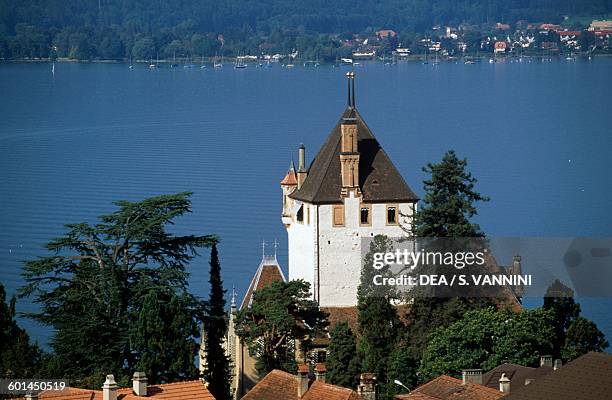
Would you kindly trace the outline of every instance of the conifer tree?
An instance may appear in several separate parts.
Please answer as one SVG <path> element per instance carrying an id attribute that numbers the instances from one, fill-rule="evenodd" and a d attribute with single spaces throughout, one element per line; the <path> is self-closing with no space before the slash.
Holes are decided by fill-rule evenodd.
<path id="1" fill-rule="evenodd" d="M 227 328 L 227 322 L 225 310 L 225 303 L 223 284 L 221 277 L 221 269 L 218 256 L 217 244 L 213 244 L 210 257 L 210 279 L 209 312 L 204 321 L 206 367 L 204 373 L 204 378 L 209 384 L 208 388 L 214 397 L 219 400 L 223 400 L 230 399 L 230 362 L 222 346 Z"/>
<path id="2" fill-rule="evenodd" d="M 0 282 L 0 378 L 16 378 L 31 377 L 35 376 L 37 363 L 41 360 L 41 354 L 40 350 L 37 346 L 30 343 L 29 335 L 23 328 L 19 327 L 15 319 L 16 314 L 15 309 L 16 300 L 14 296 L 7 304 L 6 299 L 6 293 L 3 284 Z"/>
<path id="3" fill-rule="evenodd" d="M 479 226 L 470 219 L 477 214 L 476 203 L 480 201 L 485 202 L 490 199 L 475 190 L 476 179 L 467 170 L 467 160 L 458 158 L 455 152 L 450 149 L 443 157 L 440 163 L 430 163 L 422 170 L 431 176 L 424 182 L 425 195 L 421 206 L 415 216 L 410 233 L 419 238 L 464 238 L 485 237 Z M 414 352 L 418 355 L 424 350 L 428 336 L 435 328 L 447 326 L 461 318 L 466 311 L 491 305 L 490 299 L 482 298 L 416 297 L 410 309 L 410 318 L 412 322 L 409 327 L 411 341 Z"/>
<path id="4" fill-rule="evenodd" d="M 197 378 L 197 369 L 193 361 L 194 354 L 197 350 L 197 343 L 194 339 L 198 336 L 197 322 L 191 317 L 184 299 L 176 295 L 167 295 L 152 289 L 145 298 L 139 317 L 131 333 L 131 349 L 138 359 L 134 371 L 144 371 L 150 383 L 166 383 Z"/>
<path id="5" fill-rule="evenodd" d="M 417 237 L 445 237 L 460 238 L 485 236 L 478 224 L 473 223 L 470 219 L 477 214 L 475 203 L 479 201 L 489 201 L 488 197 L 482 195 L 474 190 L 476 179 L 466 170 L 467 160 L 458 158 L 454 151 L 450 150 L 444 156 L 441 162 L 437 164 L 428 164 L 422 171 L 432 175 L 430 179 L 424 181 L 425 195 L 420 208 L 416 214 L 412 228 L 413 234 Z"/>
<path id="6" fill-rule="evenodd" d="M 343 321 L 336 324 L 330 333 L 330 343 L 326 360 L 327 376 L 330 382 L 333 384 L 353 389 L 357 386 L 359 373 L 359 361 L 357 357 L 356 339 L 347 322 Z"/>
<path id="7" fill-rule="evenodd" d="M 302 357 L 309 350 L 312 339 L 327 325 L 327 314 L 320 310 L 317 304 L 312 300 L 309 292 L 310 284 L 302 280 L 295 280 L 287 282 L 277 281 L 254 292 L 251 306 L 243 309 L 237 314 L 236 332 L 248 347 L 250 354 L 256 358 L 256 369 L 261 379 L 273 369 L 279 369 L 293 373 L 297 370 L 295 352 L 295 341 L 299 341 Z"/>
<path id="8" fill-rule="evenodd" d="M 35 301 L 41 304 L 40 312 L 28 316 L 55 329 L 51 342 L 55 358 L 47 363 L 54 368 L 58 377 L 69 378 L 74 385 L 98 388 L 105 375 L 112 373 L 120 384 L 127 384 L 137 366 L 156 365 L 158 361 L 163 363 L 157 372 L 150 377 L 150 383 L 197 377 L 193 360 L 197 353 L 197 322 L 202 320 L 206 311 L 204 302 L 189 293 L 187 265 L 197 254 L 199 248 L 209 246 L 217 240 L 216 236 L 175 235 L 165 229 L 178 218 L 191 211 L 190 192 L 158 196 L 135 202 L 119 201 L 115 203 L 118 209 L 112 213 L 101 216 L 96 224 L 84 223 L 68 224 L 66 234 L 49 242 L 46 247 L 50 254 L 25 263 L 23 275 L 27 284 L 21 290 L 21 296 L 33 296 Z M 168 355 L 150 362 L 141 360 L 141 355 L 151 354 L 149 346 L 160 348 Z M 159 343 L 141 336 L 138 331 L 153 335 Z M 160 320 L 165 322 L 156 328 L 152 322 Z M 157 306 L 152 297 L 156 296 Z"/>
<path id="9" fill-rule="evenodd" d="M 386 399 L 389 385 L 393 384 L 388 375 L 389 363 L 389 357 L 393 349 L 403 325 L 399 319 L 395 308 L 391 303 L 394 293 L 390 291 L 388 286 L 377 286 L 373 284 L 372 276 L 375 273 L 384 275 L 388 272 L 384 268 L 376 272 L 373 267 L 374 254 L 388 251 L 390 247 L 389 239 L 381 235 L 377 235 L 372 240 L 369 251 L 365 256 L 358 293 L 358 318 L 360 338 L 358 345 L 358 352 L 361 362 L 362 372 L 370 372 L 376 375 L 377 382 L 381 389 L 381 398 Z"/>

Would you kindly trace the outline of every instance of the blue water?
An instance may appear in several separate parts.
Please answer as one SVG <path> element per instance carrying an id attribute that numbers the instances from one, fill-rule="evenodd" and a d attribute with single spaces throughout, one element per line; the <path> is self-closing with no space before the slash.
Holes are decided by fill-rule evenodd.
<path id="1" fill-rule="evenodd" d="M 242 296 L 261 258 L 261 242 L 279 240 L 278 257 L 286 269 L 286 234 L 280 220 L 281 197 L 279 183 L 299 143 L 305 143 L 309 160 L 323 142 L 345 106 L 345 69 L 328 67 L 284 69 L 280 67 L 238 70 L 162 69 L 155 71 L 139 66 L 58 63 L 52 76 L 50 64 L 0 64 L 0 267 L 0 279 L 12 294 L 21 283 L 21 262 L 44 253 L 42 244 L 64 232 L 63 223 L 86 221 L 113 210 L 113 199 L 136 200 L 163 192 L 193 191 L 193 213 L 179 221 L 175 229 L 180 233 L 217 234 L 221 237 L 220 253 L 226 289 L 234 285 Z M 469 168 L 479 180 L 478 189 L 493 199 L 479 208 L 478 221 L 490 236 L 611 236 L 612 179 L 612 118 L 608 94 L 612 86 L 612 58 L 588 61 L 540 63 L 457 64 L 425 65 L 410 62 L 389 67 L 367 63 L 357 71 L 357 107 L 411 187 L 422 196 L 423 166 L 452 148 L 469 160 Z M 611 301 L 593 300 L 583 303 L 583 311 L 612 339 Z M 191 263 L 191 289 L 200 296 L 207 296 L 208 258 L 204 255 Z M 25 319 L 21 321 L 36 341 L 46 344 L 50 330 Z M 20 312 L 36 309 L 26 299 L 17 303 Z"/>

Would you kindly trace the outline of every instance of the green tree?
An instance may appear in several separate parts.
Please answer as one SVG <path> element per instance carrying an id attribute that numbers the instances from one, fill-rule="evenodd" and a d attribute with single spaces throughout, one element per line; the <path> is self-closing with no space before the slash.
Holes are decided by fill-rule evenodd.
<path id="1" fill-rule="evenodd" d="M 163 320 L 167 326 L 157 327 L 159 340 L 166 339 L 164 345 L 173 356 L 165 358 L 156 375 L 162 380 L 193 375 L 193 360 L 197 351 L 197 341 L 191 328 L 205 316 L 205 303 L 188 292 L 187 264 L 197 255 L 197 248 L 209 246 L 216 241 L 216 236 L 177 235 L 167 232 L 166 227 L 179 217 L 191 211 L 189 192 L 152 197 L 139 202 L 117 201 L 118 211 L 102 216 L 97 224 L 81 223 L 66 225 L 68 233 L 48 243 L 46 248 L 53 254 L 25 262 L 23 276 L 27 283 L 21 290 L 21 296 L 33 296 L 35 301 L 41 305 L 41 311 L 28 316 L 55 329 L 51 342 L 56 359 L 48 364 L 57 366 L 58 375 L 71 379 L 76 385 L 97 387 L 105 374 L 112 373 L 125 384 L 147 350 L 134 335 L 134 326 L 145 324 L 147 332 L 151 332 L 150 321 Z M 150 297 L 145 308 L 145 297 L 154 295 L 158 298 L 159 308 Z M 151 316 L 159 311 L 161 317 Z"/>
<path id="2" fill-rule="evenodd" d="M 155 50 L 155 44 L 152 39 L 148 38 L 143 38 L 136 41 L 133 46 L 132 51 L 132 55 L 134 59 L 141 60 L 148 60 L 156 57 Z"/>
<path id="3" fill-rule="evenodd" d="M 567 331 L 565 345 L 561 352 L 562 356 L 565 361 L 571 361 L 591 351 L 600 352 L 604 351 L 610 344 L 605 339 L 605 335 L 599 330 L 595 323 L 583 317 L 577 317 L 570 325 Z"/>
<path id="4" fill-rule="evenodd" d="M 13 296 L 9 303 L 6 303 L 6 294 L 3 283 L 0 283 L 0 378 L 19 378 L 36 376 L 38 363 L 41 361 L 41 352 L 37 345 L 31 344 L 29 336 L 25 330 L 19 327 L 15 319 L 16 312 L 15 310 L 16 300 Z"/>
<path id="5" fill-rule="evenodd" d="M 204 378 L 209 384 L 208 388 L 217 400 L 227 400 L 231 399 L 229 382 L 230 380 L 230 368 L 229 361 L 222 346 L 227 328 L 227 321 L 225 311 L 225 304 L 223 284 L 221 277 L 221 269 L 219 261 L 217 248 L 214 243 L 211 250 L 210 263 L 210 279 L 209 312 L 204 321 L 204 328 L 206 360 Z"/>
<path id="6" fill-rule="evenodd" d="M 175 295 L 168 295 L 151 290 L 144 300 L 139 317 L 130 333 L 130 340 L 131 348 L 138 360 L 134 369 L 145 372 L 150 382 L 155 383 L 165 383 L 195 378 L 198 372 L 193 361 L 193 355 L 197 352 L 198 346 L 194 339 L 198 334 L 198 329 L 196 321 L 190 314 L 188 310 L 188 299 L 182 299 Z"/>
<path id="7" fill-rule="evenodd" d="M 387 275 L 389 271 L 386 266 L 377 271 L 373 268 L 374 254 L 389 251 L 391 244 L 389 239 L 381 235 L 377 235 L 372 240 L 369 250 L 364 259 L 360 284 L 358 288 L 358 318 L 360 339 L 358 345 L 358 352 L 363 372 L 373 372 L 381 389 L 382 398 L 388 398 L 387 393 L 393 382 L 389 380 L 388 372 L 389 366 L 389 358 L 395 346 L 399 333 L 403 327 L 395 308 L 391 303 L 395 296 L 388 286 L 377 286 L 373 284 L 373 274 Z"/>
<path id="8" fill-rule="evenodd" d="M 411 389 L 417 386 L 418 380 L 417 373 L 420 359 L 416 358 L 408 336 L 404 334 L 402 338 L 398 340 L 390 356 L 388 374 L 390 383 L 386 389 L 390 397 L 406 391 L 402 388 L 393 382 L 398 379 L 402 384 Z"/>
<path id="9" fill-rule="evenodd" d="M 437 164 L 428 164 L 422 171 L 432 175 L 430 179 L 424 181 L 425 196 L 422 205 L 416 214 L 412 228 L 415 237 L 450 237 L 454 238 L 475 237 L 483 237 L 484 233 L 480 229 L 479 225 L 469 220 L 478 213 L 475 204 L 479 201 L 489 201 L 488 197 L 482 195 L 474 190 L 476 179 L 466 170 L 467 160 L 458 158 L 454 151 L 450 150 L 444 156 L 441 162 Z"/>
<path id="10" fill-rule="evenodd" d="M 552 349 L 552 338 L 554 334 L 552 326 L 553 318 L 551 313 L 541 309 L 527 310 L 517 313 L 510 310 L 500 310 L 490 307 L 485 309 L 468 311 L 462 319 L 445 328 L 441 328 L 432 333 L 422 358 L 420 368 L 421 380 L 426 381 L 443 374 L 459 377 L 462 369 L 474 368 L 491 369 L 503 362 L 510 362 L 527 366 L 536 366 L 540 355 L 549 354 Z"/>
<path id="11" fill-rule="evenodd" d="M 294 373 L 296 369 L 295 356 L 295 341 L 299 341 L 301 351 L 305 352 L 309 349 L 311 341 L 319 331 L 327 325 L 326 314 L 318 309 L 317 303 L 310 299 L 310 284 L 301 280 L 286 282 L 275 282 L 254 292 L 252 305 L 241 310 L 237 315 L 236 332 L 248 346 L 250 354 L 256 358 L 256 368 L 259 376 L 263 377 L 273 369 L 279 369 Z"/>
<path id="12" fill-rule="evenodd" d="M 352 389 L 357 386 L 360 371 L 359 360 L 357 356 L 356 340 L 354 334 L 347 323 L 343 321 L 336 324 L 330 333 L 330 343 L 326 360 L 327 376 L 330 383 Z"/>
<path id="13" fill-rule="evenodd" d="M 427 165 L 422 171 L 430 174 L 430 178 L 424 181 L 425 194 L 423 204 L 416 214 L 412 228 L 412 234 L 417 237 L 438 238 L 463 238 L 484 237 L 484 233 L 480 229 L 479 225 L 470 221 L 477 213 L 475 202 L 489 200 L 474 189 L 477 181 L 467 170 L 467 160 L 458 158 L 453 150 L 446 153 L 440 163 Z M 445 327 L 462 318 L 466 311 L 489 306 L 493 303 L 485 297 L 465 298 L 427 297 L 414 298 L 409 315 L 412 322 L 408 327 L 415 354 L 419 354 L 424 350 L 430 333 L 438 327 Z"/>
<path id="14" fill-rule="evenodd" d="M 566 341 L 566 334 L 570 326 L 579 316 L 581 312 L 580 305 L 575 302 L 573 297 L 574 293 L 573 290 L 566 286 L 557 279 L 549 286 L 544 297 L 543 308 L 552 312 L 554 320 L 553 355 L 556 358 L 561 357 L 561 353 Z"/>

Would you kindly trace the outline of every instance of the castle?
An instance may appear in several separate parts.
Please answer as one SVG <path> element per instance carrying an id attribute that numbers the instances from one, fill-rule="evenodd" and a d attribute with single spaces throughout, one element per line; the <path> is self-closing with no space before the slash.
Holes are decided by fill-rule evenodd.
<path id="1" fill-rule="evenodd" d="M 380 234 L 395 237 L 407 235 L 419 200 L 389 158 L 355 107 L 355 74 L 349 71 L 347 107 L 310 165 L 306 168 L 306 151 L 303 145 L 299 146 L 297 170 L 292 162 L 280 185 L 282 190 L 282 208 L 281 219 L 288 233 L 288 280 L 302 279 L 310 283 L 313 299 L 330 314 L 329 322 L 346 319 L 356 312 L 357 290 L 360 280 L 362 238 Z M 226 354 L 233 364 L 232 391 L 238 400 L 258 382 L 254 359 L 233 330 L 238 307 L 233 293 L 225 345 Z M 275 281 L 287 281 L 275 256 L 267 256 L 264 251 L 261 262 L 240 305 L 240 309 L 250 306 L 254 292 Z M 205 348 L 201 346 L 201 369 L 205 362 Z"/>
<path id="2" fill-rule="evenodd" d="M 323 307 L 349 307 L 357 305 L 357 289 L 360 279 L 362 238 L 383 235 L 394 237 L 405 236 L 410 228 L 418 199 L 391 161 L 355 107 L 354 73 L 348 72 L 348 106 L 307 169 L 304 145 L 299 146 L 297 172 L 292 164 L 281 184 L 283 195 L 282 221 L 288 232 L 288 262 L 289 280 L 302 279 L 310 283 L 314 299 Z"/>

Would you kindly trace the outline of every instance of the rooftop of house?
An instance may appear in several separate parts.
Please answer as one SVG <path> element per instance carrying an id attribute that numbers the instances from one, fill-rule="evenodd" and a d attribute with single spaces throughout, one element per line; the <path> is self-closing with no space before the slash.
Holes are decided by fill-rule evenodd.
<path id="1" fill-rule="evenodd" d="M 273 370 L 251 389 L 241 400 L 346 400 L 361 400 L 361 397 L 353 390 L 333 385 L 316 380 L 310 380 L 308 389 L 302 397 L 298 397 L 298 377 L 289 373 L 279 370 Z"/>
<path id="2" fill-rule="evenodd" d="M 287 281 L 277 260 L 276 255 L 272 256 L 268 256 L 264 255 L 260 264 L 250 284 L 241 304 L 240 309 L 252 305 L 253 295 L 256 291 L 277 281 Z"/>
<path id="3" fill-rule="evenodd" d="M 499 381 L 503 373 L 510 381 L 510 393 L 514 389 L 525 385 L 525 379 L 537 379 L 553 371 L 553 368 L 549 366 L 542 366 L 538 368 L 527 367 L 511 363 L 504 363 L 494 368 L 483 375 L 483 385 L 495 389 L 499 390 Z"/>
<path id="4" fill-rule="evenodd" d="M 136 396 L 131 388 L 121 388 L 117 390 L 117 400 L 133 400 L 151 398 L 158 400 L 168 400 L 172 399 L 191 400 L 215 400 L 211 393 L 209 392 L 204 383 L 199 380 L 188 381 L 156 385 L 149 385 L 147 388 L 147 396 Z M 70 387 L 67 391 L 57 392 L 43 392 L 39 394 L 38 399 L 43 400 L 103 400 L 103 390 L 98 390 L 74 388 Z"/>
<path id="5" fill-rule="evenodd" d="M 580 400 L 608 400 L 612 398 L 612 354 L 590 352 L 552 372 L 538 378 L 527 385 L 515 388 L 511 387 L 510 394 L 503 400 L 551 400 L 555 399 Z"/>
<path id="6" fill-rule="evenodd" d="M 342 203 L 341 193 L 342 189 L 340 156 L 341 144 L 341 124 L 345 121 L 350 121 L 357 124 L 358 138 L 358 151 L 360 155 L 359 170 L 359 186 L 365 202 L 416 202 L 418 198 L 407 184 L 403 178 L 370 130 L 357 110 L 350 105 L 345 110 L 340 119 L 313 160 L 308 170 L 308 174 L 301 187 L 293 193 L 290 197 L 297 200 L 315 204 Z"/>
<path id="7" fill-rule="evenodd" d="M 496 400 L 506 395 L 498 390 L 481 385 L 470 383 L 463 384 L 463 381 L 446 375 L 442 375 L 415 389 L 411 392 L 407 394 L 396 395 L 395 400 Z"/>

